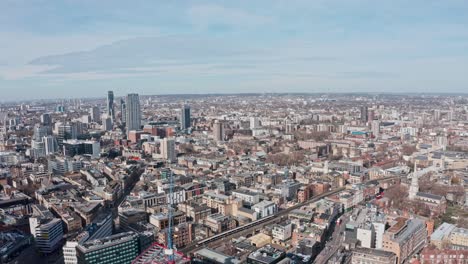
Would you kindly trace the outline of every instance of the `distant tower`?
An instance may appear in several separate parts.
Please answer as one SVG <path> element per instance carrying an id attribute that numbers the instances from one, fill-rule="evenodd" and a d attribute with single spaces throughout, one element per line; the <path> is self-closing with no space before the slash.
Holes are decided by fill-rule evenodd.
<path id="1" fill-rule="evenodd" d="M 368 107 L 366 106 L 361 106 L 360 109 L 360 116 L 361 122 L 366 123 L 368 120 Z"/>
<path id="2" fill-rule="evenodd" d="M 181 112 L 181 130 L 186 130 L 191 127 L 191 111 L 190 106 L 186 105 L 185 104 Z"/>
<path id="3" fill-rule="evenodd" d="M 374 120 L 375 116 L 375 111 L 371 109 L 372 110 L 368 110 L 367 120 L 368 122 L 372 122 Z"/>
<path id="4" fill-rule="evenodd" d="M 42 114 L 40 118 L 41 120 L 41 124 L 47 126 L 51 126 L 52 124 L 52 119 L 50 114 L 49 113 L 45 113 L 43 114 Z"/>
<path id="5" fill-rule="evenodd" d="M 103 130 L 107 131 L 111 131 L 113 129 L 113 125 L 111 117 L 107 116 L 107 114 L 106 114 L 102 116 L 102 126 Z"/>
<path id="6" fill-rule="evenodd" d="M 124 98 L 121 98 L 120 104 L 121 110 L 121 123 L 124 124 L 126 123 L 126 104 Z"/>
<path id="7" fill-rule="evenodd" d="M 413 171 L 412 176 L 411 185 L 409 191 L 409 199 L 413 200 L 416 198 L 417 194 L 419 191 L 419 185 L 417 173 L 417 166 L 415 162 L 414 169 L 414 173 Z"/>
<path id="8" fill-rule="evenodd" d="M 44 146 L 45 150 L 45 154 L 48 155 L 54 154 L 57 150 L 57 146 L 58 146 L 56 138 L 53 136 L 47 136 L 43 137 Z"/>
<path id="9" fill-rule="evenodd" d="M 175 143 L 174 139 L 164 138 L 162 142 L 161 143 L 161 153 L 164 159 L 168 161 L 168 162 L 172 162 L 176 161 Z"/>
<path id="10" fill-rule="evenodd" d="M 139 95 L 137 94 L 128 94 L 126 98 L 126 121 L 127 133 L 132 130 L 140 130 L 141 126 L 141 111 L 140 106 Z"/>
<path id="11" fill-rule="evenodd" d="M 101 121 L 100 118 L 100 112 L 99 107 L 95 106 L 94 106 L 89 109 L 89 114 L 91 117 L 92 121 L 97 123 Z"/>
<path id="12" fill-rule="evenodd" d="M 174 200 L 173 187 L 174 183 L 173 174 L 171 171 L 169 177 L 169 195 L 170 199 L 167 203 L 168 208 L 168 212 L 169 222 L 167 232 L 168 232 L 167 236 L 168 238 L 167 249 L 165 250 L 165 254 L 167 257 L 168 264 L 174 264 L 175 262 L 174 256 L 173 235 L 173 206 Z"/>
<path id="13" fill-rule="evenodd" d="M 114 103 L 114 95 L 113 91 L 108 91 L 107 100 L 107 112 L 108 116 L 112 118 L 112 122 L 113 121 L 115 120 Z"/>
<path id="14" fill-rule="evenodd" d="M 223 141 L 224 139 L 224 130 L 223 123 L 218 120 L 216 120 L 213 126 L 213 136 L 216 141 Z"/>
<path id="15" fill-rule="evenodd" d="M 439 109 L 435 109 L 437 110 L 434 110 L 434 116 L 433 116 L 435 121 L 439 121 L 441 118 L 441 111 Z"/>
<path id="16" fill-rule="evenodd" d="M 250 129 L 253 130 L 251 129 L 256 129 L 260 127 L 260 120 L 256 117 L 250 117 Z"/>
<path id="17" fill-rule="evenodd" d="M 378 120 L 372 120 L 371 123 L 371 129 L 373 134 L 375 138 L 378 138 L 380 134 L 380 121 Z"/>

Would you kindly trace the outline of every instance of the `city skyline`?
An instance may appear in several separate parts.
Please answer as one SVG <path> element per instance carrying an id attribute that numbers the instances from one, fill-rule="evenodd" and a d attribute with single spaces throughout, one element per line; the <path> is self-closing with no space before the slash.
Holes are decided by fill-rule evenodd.
<path id="1" fill-rule="evenodd" d="M 467 53 L 468 34 L 466 33 L 468 4 L 462 1 L 422 1 L 382 3 L 367 1 L 257 1 L 253 3 L 245 1 L 225 2 L 188 1 L 176 3 L 157 3 L 142 1 L 132 5 L 124 2 L 94 1 L 33 2 L 3 1 L 0 5 L 3 15 L 0 20 L 0 36 L 4 41 L 0 45 L 0 79 L 1 101 L 25 99 L 76 98 L 84 94 L 95 95 L 111 90 L 120 95 L 132 92 L 143 94 L 185 94 L 286 92 L 299 93 L 375 92 L 380 93 L 396 92 L 435 93 L 443 92 L 460 93 L 465 92 L 468 81 L 463 70 L 468 66 Z"/>

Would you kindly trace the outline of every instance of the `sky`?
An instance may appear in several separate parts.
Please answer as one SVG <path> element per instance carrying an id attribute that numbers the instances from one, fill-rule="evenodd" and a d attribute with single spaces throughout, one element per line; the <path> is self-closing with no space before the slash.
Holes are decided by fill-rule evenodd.
<path id="1" fill-rule="evenodd" d="M 468 93 L 468 1 L 462 0 L 398 0 L 386 1 L 364 0 L 241 0 L 231 1 L 165 0 L 131 1 L 109 0 L 1 0 L 0 5 L 0 101 L 31 99 L 93 97 L 105 97 L 108 90 L 113 90 L 117 96 L 133 92 L 144 94 L 182 94 L 276 92 L 375 92 Z"/>

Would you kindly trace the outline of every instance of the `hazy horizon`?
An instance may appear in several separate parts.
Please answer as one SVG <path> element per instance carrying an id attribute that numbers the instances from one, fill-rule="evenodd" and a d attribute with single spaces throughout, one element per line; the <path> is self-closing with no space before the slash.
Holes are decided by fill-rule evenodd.
<path id="1" fill-rule="evenodd" d="M 123 1 L 17 1 L 7 0 L 0 2 L 0 81 L 1 101 L 66 98 L 104 97 L 109 89 L 120 95 L 132 92 L 151 95 L 166 94 L 305 93 L 466 93 L 468 86 L 468 15 L 468 1 L 401 1 L 381 2 L 361 0 L 339 1 L 195 1 L 138 1 L 134 3 Z"/>

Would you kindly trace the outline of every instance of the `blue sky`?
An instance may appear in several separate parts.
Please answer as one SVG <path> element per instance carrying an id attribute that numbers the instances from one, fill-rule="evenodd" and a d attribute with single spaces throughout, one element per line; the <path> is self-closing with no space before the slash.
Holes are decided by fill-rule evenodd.
<path id="1" fill-rule="evenodd" d="M 52 1 L 1 0 L 0 8 L 0 101 L 37 98 L 90 97 L 105 96 L 107 90 L 114 90 L 118 96 L 132 91 L 144 94 L 271 92 L 468 92 L 468 1 L 461 0 L 433 1 L 317 0 L 175 1 L 63 0 Z"/>

